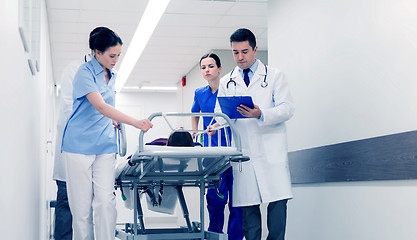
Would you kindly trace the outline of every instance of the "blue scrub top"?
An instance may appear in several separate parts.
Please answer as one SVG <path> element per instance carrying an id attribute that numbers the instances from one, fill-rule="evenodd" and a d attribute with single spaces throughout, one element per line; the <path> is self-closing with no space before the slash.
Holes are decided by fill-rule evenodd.
<path id="1" fill-rule="evenodd" d="M 213 94 L 209 86 L 207 86 L 196 89 L 194 96 L 194 101 L 191 110 L 192 113 L 213 113 L 215 106 L 217 98 L 218 90 Z M 218 146 L 218 130 L 211 138 L 211 146 Z M 203 117 L 203 126 L 206 130 L 213 118 L 213 117 Z M 221 146 L 226 146 L 226 140 L 225 135 L 223 129 L 221 132 Z M 206 134 L 204 137 L 204 146 L 207 147 L 208 145 L 208 138 Z M 228 127 L 228 134 L 230 141 L 231 139 L 231 132 Z M 216 120 L 213 120 L 212 125 L 216 123 Z"/>
<path id="2" fill-rule="evenodd" d="M 97 61 L 94 56 L 90 61 L 82 65 L 79 69 L 74 79 L 73 86 L 73 112 L 65 127 L 62 144 L 62 151 L 88 155 L 93 155 L 118 153 L 116 135 L 116 129 L 113 127 L 112 120 L 98 112 L 88 100 L 86 95 L 92 92 L 99 92 L 106 103 L 114 107 L 115 105 L 115 92 L 114 87 L 116 75 L 114 71 L 110 69 L 111 75 L 108 85 L 106 82 L 103 67 Z"/>

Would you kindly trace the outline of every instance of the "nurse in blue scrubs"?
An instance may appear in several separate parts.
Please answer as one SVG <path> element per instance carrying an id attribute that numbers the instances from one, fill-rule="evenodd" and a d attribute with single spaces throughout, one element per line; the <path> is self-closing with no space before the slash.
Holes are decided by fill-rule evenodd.
<path id="1" fill-rule="evenodd" d="M 73 218 L 74 239 L 88 239 L 115 240 L 116 216 L 114 185 L 114 171 L 117 149 L 116 133 L 117 121 L 131 125 L 146 132 L 153 126 L 148 119 L 140 120 L 130 117 L 115 109 L 115 93 L 114 86 L 116 78 L 116 73 L 113 69 L 119 58 L 122 48 L 122 41 L 118 35 L 108 28 L 97 33 L 94 43 L 94 56 L 91 60 L 81 66 L 75 76 L 73 84 L 73 112 L 66 125 L 63 136 L 62 146 L 63 156 L 66 166 L 68 199 Z"/>
<path id="2" fill-rule="evenodd" d="M 224 197 L 223 199 L 218 195 L 215 189 L 209 188 L 206 195 L 208 212 L 209 212 L 209 231 L 223 233 L 224 217 L 224 212 L 227 202 L 230 211 L 227 232 L 229 240 L 239 240 L 243 239 L 242 222 L 242 212 L 241 208 L 236 208 L 232 206 L 232 194 L 233 176 L 232 169 L 230 168 L 222 174 L 219 191 Z M 221 65 L 220 59 L 214 52 L 203 56 L 200 60 L 200 66 L 201 72 L 208 85 L 204 87 L 198 88 L 195 92 L 193 105 L 191 111 L 194 113 L 213 113 L 215 107 L 220 79 Z M 192 129 L 197 130 L 200 117 L 192 117 Z M 205 130 L 210 124 L 212 117 L 203 117 L 203 126 Z M 211 139 L 211 146 L 218 146 L 218 136 L 219 130 Z M 226 146 L 226 140 L 224 131 L 221 131 L 221 146 Z M 204 144 L 205 147 L 209 146 L 207 137 L 204 137 Z M 228 136 L 231 136 L 230 129 L 229 130 Z M 214 119 L 211 125 L 216 122 Z"/>

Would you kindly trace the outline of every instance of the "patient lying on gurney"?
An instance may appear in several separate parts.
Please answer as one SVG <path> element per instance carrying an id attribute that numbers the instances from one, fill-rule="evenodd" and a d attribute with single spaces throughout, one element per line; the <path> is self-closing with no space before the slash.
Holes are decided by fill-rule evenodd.
<path id="1" fill-rule="evenodd" d="M 152 190 L 148 188 L 145 190 L 148 208 L 150 210 L 157 212 L 169 214 L 174 214 L 175 207 L 178 199 L 177 192 L 174 186 L 154 186 L 157 188 Z M 181 129 L 172 132 L 168 139 L 159 138 L 151 142 L 146 144 L 147 145 L 169 146 L 178 147 L 193 147 L 196 145 L 202 146 L 198 143 L 194 143 L 192 136 L 189 132 Z M 133 208 L 133 194 L 130 187 L 123 187 L 122 193 L 125 204 L 125 207 L 132 210 Z M 126 161 L 116 166 L 115 174 L 116 178 L 118 177 L 123 170 L 126 164 L 131 164 L 130 161 L 131 156 L 129 156 Z"/>
<path id="2" fill-rule="evenodd" d="M 190 147 L 194 147 L 195 145 L 192 136 L 188 131 L 183 130 L 179 129 L 181 130 L 177 130 L 171 133 L 168 139 L 167 146 Z"/>

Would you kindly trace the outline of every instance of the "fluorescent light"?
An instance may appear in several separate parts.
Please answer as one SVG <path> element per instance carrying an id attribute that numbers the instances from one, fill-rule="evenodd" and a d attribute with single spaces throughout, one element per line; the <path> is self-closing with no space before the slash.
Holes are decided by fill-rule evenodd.
<path id="1" fill-rule="evenodd" d="M 159 86 L 143 86 L 142 85 L 141 90 L 160 90 L 171 91 L 175 91 L 179 88 L 175 87 Z"/>
<path id="2" fill-rule="evenodd" d="M 130 90 L 136 90 L 140 89 L 139 86 L 124 86 L 123 89 Z"/>
<path id="3" fill-rule="evenodd" d="M 155 29 L 163 14 L 170 0 L 149 0 L 148 4 L 140 21 L 127 51 L 124 57 L 118 72 L 117 80 L 115 84 L 115 89 L 118 93 L 122 88 L 143 51 Z"/>

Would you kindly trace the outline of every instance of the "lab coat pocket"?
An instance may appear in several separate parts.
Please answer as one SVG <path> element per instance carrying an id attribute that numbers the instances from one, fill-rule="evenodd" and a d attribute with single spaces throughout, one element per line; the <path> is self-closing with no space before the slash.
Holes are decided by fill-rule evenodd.
<path id="1" fill-rule="evenodd" d="M 272 165 L 278 162 L 283 162 L 287 161 L 287 144 L 286 140 L 285 135 L 281 135 L 283 134 L 276 131 L 274 132 L 266 133 L 262 134 L 262 151 L 264 154 L 266 164 L 272 164 Z"/>

